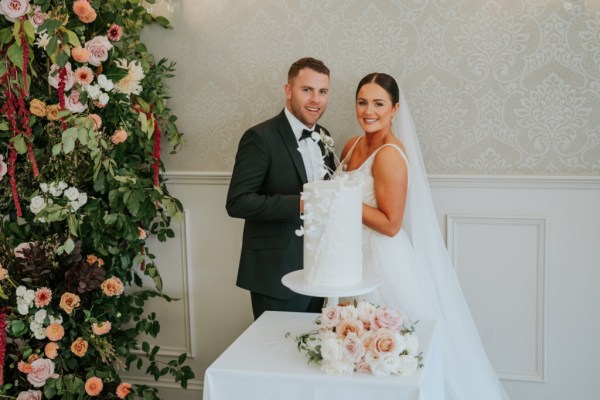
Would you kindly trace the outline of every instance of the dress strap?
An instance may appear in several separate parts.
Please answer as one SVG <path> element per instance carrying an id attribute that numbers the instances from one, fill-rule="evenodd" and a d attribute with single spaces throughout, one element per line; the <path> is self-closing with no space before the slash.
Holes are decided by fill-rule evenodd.
<path id="1" fill-rule="evenodd" d="M 391 143 L 386 143 L 388 144 L 384 144 L 377 149 L 372 155 L 372 157 L 374 157 L 376 153 L 384 147 L 386 146 L 390 146 L 394 148 L 399 152 L 401 156 L 404 160 L 407 166 L 408 169 L 409 167 L 409 163 L 408 158 L 405 153 L 398 145 Z"/>
<path id="2" fill-rule="evenodd" d="M 364 136 L 360 136 L 354 143 L 350 149 L 348 153 L 345 158 L 341 161 L 341 164 L 345 164 L 350 158 L 353 152 L 353 151 L 358 143 L 363 137 Z"/>

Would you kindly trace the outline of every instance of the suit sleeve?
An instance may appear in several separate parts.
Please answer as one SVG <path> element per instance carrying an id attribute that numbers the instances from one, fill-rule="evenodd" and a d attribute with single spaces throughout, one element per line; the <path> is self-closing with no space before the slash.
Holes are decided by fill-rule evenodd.
<path id="1" fill-rule="evenodd" d="M 230 217 L 261 221 L 291 221 L 298 218 L 300 211 L 300 194 L 280 194 L 274 193 L 270 194 L 262 193 L 262 187 L 270 168 L 271 156 L 263 137 L 253 130 L 249 130 L 242 137 L 240 141 L 227 197 L 226 208 Z"/>

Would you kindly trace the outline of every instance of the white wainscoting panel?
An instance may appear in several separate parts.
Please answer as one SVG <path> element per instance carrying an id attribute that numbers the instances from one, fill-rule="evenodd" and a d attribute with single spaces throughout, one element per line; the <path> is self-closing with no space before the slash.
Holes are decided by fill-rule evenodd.
<path id="1" fill-rule="evenodd" d="M 557 400 L 572 399 L 595 400 L 600 392 L 600 380 L 596 376 L 600 345 L 597 338 L 600 331 L 600 178 L 536 177 L 434 176 L 430 181 L 440 224 L 484 344 L 512 400 Z M 186 215 L 185 224 L 174 226 L 176 237 L 166 243 L 158 243 L 152 248 L 163 277 L 166 294 L 182 299 L 174 303 L 154 302 L 149 310 L 157 313 L 163 330 L 156 341 L 162 348 L 162 358 L 167 361 L 179 352 L 187 352 L 196 375 L 188 391 L 177 390 L 177 384 L 167 381 L 157 384 L 164 399 L 200 399 L 204 371 L 252 322 L 249 294 L 235 286 L 241 241 L 243 221 L 230 218 L 225 211 L 225 200 L 230 176 L 230 172 L 176 172 L 168 174 L 170 192 L 184 203 Z M 144 377 L 137 377 L 138 381 L 153 384 Z"/>
<path id="2" fill-rule="evenodd" d="M 542 381 L 544 377 L 544 304 L 546 236 L 546 218 L 448 215 L 447 244 L 459 280 L 491 362 L 501 378 L 529 381 Z"/>

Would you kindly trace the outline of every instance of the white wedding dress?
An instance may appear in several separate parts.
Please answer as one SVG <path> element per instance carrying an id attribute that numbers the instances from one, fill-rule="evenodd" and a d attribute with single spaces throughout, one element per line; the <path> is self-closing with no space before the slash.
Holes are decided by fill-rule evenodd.
<path id="1" fill-rule="evenodd" d="M 410 320 L 429 319 L 437 319 L 442 346 L 445 381 L 446 400 L 504 400 L 508 399 L 484 351 L 477 331 L 453 271 L 448 272 L 441 281 L 444 288 L 440 289 L 440 280 L 432 276 L 429 268 L 423 268 L 424 260 L 415 250 L 405 226 L 393 237 L 381 234 L 363 225 L 363 269 L 378 273 L 383 279 L 383 283 L 375 292 L 359 297 L 374 303 L 404 310 Z M 351 149 L 334 174 L 334 179 L 344 175 L 351 181 L 358 183 L 362 189 L 362 202 L 370 206 L 377 207 L 371 168 L 378 149 L 357 169 L 345 172 L 345 166 L 360 138 Z M 396 145 L 386 144 L 398 150 L 407 164 L 409 171 L 408 191 L 411 191 L 411 167 L 405 153 Z"/>

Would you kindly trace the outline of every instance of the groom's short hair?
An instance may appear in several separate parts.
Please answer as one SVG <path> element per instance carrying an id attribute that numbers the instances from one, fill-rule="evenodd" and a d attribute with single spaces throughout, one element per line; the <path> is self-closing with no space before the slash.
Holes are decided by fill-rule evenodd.
<path id="1" fill-rule="evenodd" d="M 319 73 L 326 74 L 329 78 L 330 72 L 328 67 L 320 60 L 310 57 L 305 57 L 298 60 L 291 65 L 288 74 L 288 81 L 296 77 L 302 69 L 307 68 L 311 69 Z"/>

